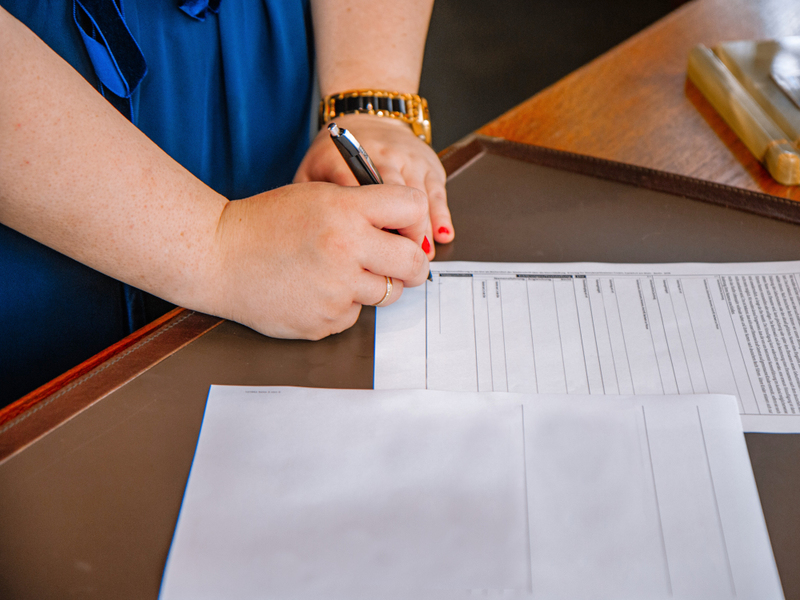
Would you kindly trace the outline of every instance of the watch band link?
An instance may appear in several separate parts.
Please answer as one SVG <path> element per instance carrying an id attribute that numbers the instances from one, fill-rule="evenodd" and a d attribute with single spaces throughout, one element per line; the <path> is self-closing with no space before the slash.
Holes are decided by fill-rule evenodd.
<path id="1" fill-rule="evenodd" d="M 431 127 L 427 101 L 418 95 L 379 90 L 352 90 L 324 97 L 320 104 L 320 127 L 337 117 L 346 114 L 358 114 L 362 113 L 397 119 L 410 125 L 415 135 L 430 145 L 431 141 Z"/>

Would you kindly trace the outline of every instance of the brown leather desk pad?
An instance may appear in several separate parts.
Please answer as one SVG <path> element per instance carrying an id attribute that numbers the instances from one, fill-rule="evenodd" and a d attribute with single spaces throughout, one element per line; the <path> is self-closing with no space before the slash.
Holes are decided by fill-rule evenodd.
<path id="1" fill-rule="evenodd" d="M 277 385 L 366 388 L 372 387 L 374 308 L 365 308 L 355 328 L 320 342 L 272 340 L 239 325 L 185 310 L 172 316 L 148 335 L 0 425 L 0 598 L 156 598 L 190 466 L 210 384 Z M 455 148 L 442 158 L 451 176 L 447 183 L 457 236 L 455 243 L 438 249 L 438 259 L 543 262 L 591 261 L 606 262 L 755 261 L 800 259 L 800 226 L 786 221 L 800 221 L 798 206 L 781 199 L 584 157 L 479 138 Z M 747 442 L 786 598 L 800 597 L 800 435 L 747 434 Z M 691 199 L 679 195 L 765 212 L 783 221 Z"/>

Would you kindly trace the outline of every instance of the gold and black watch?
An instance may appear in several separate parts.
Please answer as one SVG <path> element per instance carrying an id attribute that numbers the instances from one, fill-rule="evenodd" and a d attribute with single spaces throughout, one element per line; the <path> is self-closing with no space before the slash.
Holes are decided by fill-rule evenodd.
<path id="1" fill-rule="evenodd" d="M 367 114 L 401 120 L 409 125 L 415 135 L 430 145 L 431 141 L 431 124 L 426 100 L 418 95 L 380 90 L 352 90 L 327 96 L 320 102 L 320 128 L 337 117 L 347 114 Z"/>

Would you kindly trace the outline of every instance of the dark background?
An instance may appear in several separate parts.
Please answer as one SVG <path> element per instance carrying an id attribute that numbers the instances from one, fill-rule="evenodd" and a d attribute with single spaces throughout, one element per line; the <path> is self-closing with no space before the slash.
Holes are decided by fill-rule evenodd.
<path id="1" fill-rule="evenodd" d="M 435 0 L 427 44 L 419 94 L 428 99 L 433 129 L 433 146 L 438 152 L 626 39 L 679 6 L 682 0 Z"/>

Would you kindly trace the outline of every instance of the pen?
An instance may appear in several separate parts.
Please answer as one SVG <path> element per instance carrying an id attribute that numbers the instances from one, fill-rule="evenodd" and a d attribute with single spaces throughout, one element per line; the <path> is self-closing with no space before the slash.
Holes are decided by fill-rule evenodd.
<path id="1" fill-rule="evenodd" d="M 331 138 L 353 174 L 360 185 L 382 184 L 383 180 L 366 152 L 353 135 L 347 129 L 340 129 L 335 123 L 331 123 L 328 127 Z"/>
<path id="2" fill-rule="evenodd" d="M 354 136 L 348 130 L 339 128 L 333 121 L 327 126 L 332 140 L 360 185 L 383 184 L 383 180 L 366 152 Z M 432 281 L 432 274 L 429 270 L 428 280 Z"/>

